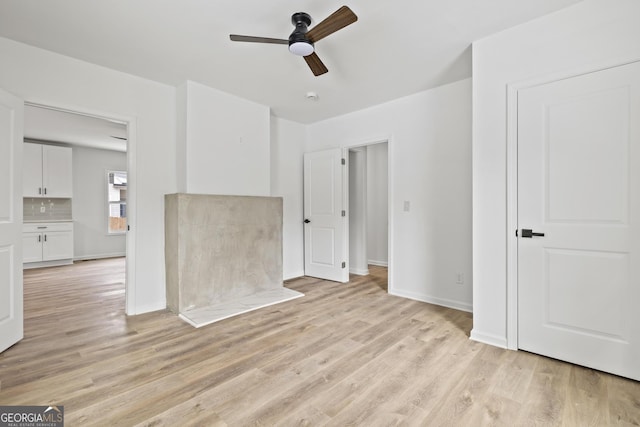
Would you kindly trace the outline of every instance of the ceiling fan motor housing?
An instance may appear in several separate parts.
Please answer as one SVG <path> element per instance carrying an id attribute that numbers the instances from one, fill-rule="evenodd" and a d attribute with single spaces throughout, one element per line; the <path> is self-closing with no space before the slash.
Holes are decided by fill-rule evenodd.
<path id="1" fill-rule="evenodd" d="M 293 14 L 291 19 L 292 23 L 296 28 L 289 37 L 289 48 L 292 53 L 302 56 L 306 56 L 314 52 L 314 44 L 310 42 L 306 35 L 308 27 L 311 23 L 311 17 L 307 13 L 301 12 Z"/>

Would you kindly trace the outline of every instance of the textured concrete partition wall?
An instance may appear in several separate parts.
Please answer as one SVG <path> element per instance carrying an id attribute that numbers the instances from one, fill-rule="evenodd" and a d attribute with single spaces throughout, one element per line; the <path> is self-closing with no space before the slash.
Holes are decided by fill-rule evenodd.
<path id="1" fill-rule="evenodd" d="M 282 287 L 282 198 L 185 194 L 165 195 L 165 247 L 167 294 L 167 306 L 175 313 L 222 303 L 251 295 L 261 291 Z"/>

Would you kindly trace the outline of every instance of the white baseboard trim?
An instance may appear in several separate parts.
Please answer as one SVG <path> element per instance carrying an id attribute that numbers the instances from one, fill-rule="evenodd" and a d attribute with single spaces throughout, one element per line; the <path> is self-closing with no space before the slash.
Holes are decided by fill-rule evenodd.
<path id="1" fill-rule="evenodd" d="M 120 252 L 116 253 L 100 254 L 78 256 L 74 257 L 74 261 L 81 261 L 85 260 L 102 259 L 109 258 L 124 257 L 126 256 L 126 252 Z"/>
<path id="2" fill-rule="evenodd" d="M 388 262 L 386 261 L 368 260 L 368 264 L 376 266 L 384 267 L 388 267 Z"/>
<path id="3" fill-rule="evenodd" d="M 302 277 L 305 275 L 304 271 L 300 271 L 296 272 L 283 274 L 283 281 L 291 280 L 294 279 Z"/>
<path id="4" fill-rule="evenodd" d="M 413 292 L 394 289 L 393 290 L 389 290 L 389 294 L 406 298 L 428 303 L 445 307 L 459 310 L 467 312 L 472 312 L 472 305 L 470 304 L 458 301 L 434 297 L 428 295 L 415 293 Z"/>
<path id="5" fill-rule="evenodd" d="M 350 274 L 358 275 L 363 276 L 369 275 L 369 270 L 367 269 L 363 269 L 351 268 L 349 271 Z"/>
<path id="6" fill-rule="evenodd" d="M 139 306 L 135 307 L 135 312 L 133 313 L 129 313 L 129 315 L 137 315 L 144 314 L 152 312 L 159 311 L 167 309 L 166 301 L 164 302 L 158 302 L 150 304 L 146 304 L 142 306 Z"/>
<path id="7" fill-rule="evenodd" d="M 506 337 L 499 336 L 497 335 L 484 333 L 476 330 L 477 329 L 472 329 L 470 335 L 470 339 L 479 342 L 497 347 L 503 348 L 507 349 L 507 342 Z"/>
<path id="8" fill-rule="evenodd" d="M 69 265 L 73 264 L 74 259 L 65 259 L 61 260 L 57 260 L 37 262 L 27 263 L 22 264 L 24 270 L 28 269 L 48 267 L 58 266 Z"/>

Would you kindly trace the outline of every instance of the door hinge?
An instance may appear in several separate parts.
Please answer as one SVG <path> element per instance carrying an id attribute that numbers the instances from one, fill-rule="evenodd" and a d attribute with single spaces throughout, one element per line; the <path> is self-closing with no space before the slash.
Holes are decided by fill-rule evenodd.
<path id="1" fill-rule="evenodd" d="M 344 165 L 346 165 L 346 159 L 344 158 L 341 159 L 341 164 Z"/>
<path id="2" fill-rule="evenodd" d="M 343 209 L 341 214 L 343 218 L 344 217 L 346 216 L 346 211 L 344 210 Z"/>
<path id="3" fill-rule="evenodd" d="M 342 268 L 346 268 L 346 262 L 342 262 Z"/>

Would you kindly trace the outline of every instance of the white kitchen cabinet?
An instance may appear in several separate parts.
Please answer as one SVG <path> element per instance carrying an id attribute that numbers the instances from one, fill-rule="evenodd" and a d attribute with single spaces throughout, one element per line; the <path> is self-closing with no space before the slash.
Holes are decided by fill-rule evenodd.
<path id="1" fill-rule="evenodd" d="M 72 222 L 56 222 L 54 223 L 25 223 L 23 226 L 23 258 L 24 268 L 30 268 L 56 265 L 69 264 L 73 262 L 73 226 Z"/>
<path id="2" fill-rule="evenodd" d="M 72 198 L 72 148 L 56 146 L 30 143 L 24 143 L 23 159 L 23 197 Z"/>
<path id="3" fill-rule="evenodd" d="M 23 232 L 23 263 L 38 262 L 42 261 L 42 233 L 38 232 Z"/>

